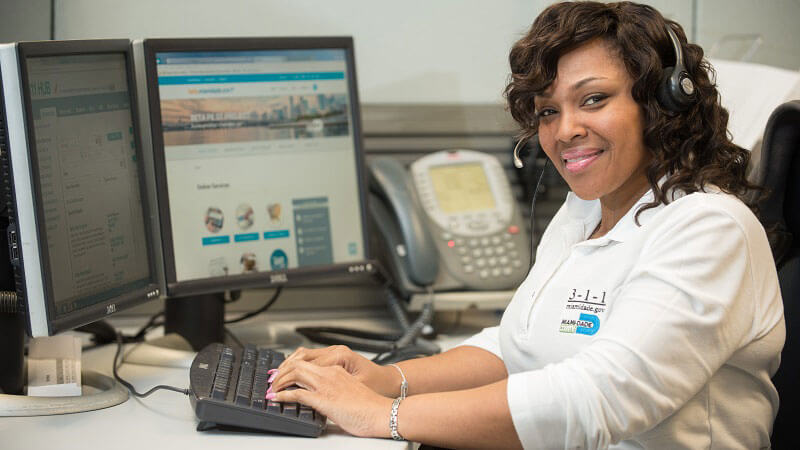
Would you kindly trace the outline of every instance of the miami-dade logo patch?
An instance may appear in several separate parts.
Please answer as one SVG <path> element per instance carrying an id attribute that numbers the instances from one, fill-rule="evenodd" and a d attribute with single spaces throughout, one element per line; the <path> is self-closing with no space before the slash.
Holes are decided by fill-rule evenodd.
<path id="1" fill-rule="evenodd" d="M 572 288 L 566 301 L 564 313 L 562 315 L 559 331 L 562 333 L 587 335 L 591 336 L 595 334 L 599 331 L 602 319 L 604 319 L 607 306 L 605 302 L 606 291 L 597 289 L 582 289 Z"/>

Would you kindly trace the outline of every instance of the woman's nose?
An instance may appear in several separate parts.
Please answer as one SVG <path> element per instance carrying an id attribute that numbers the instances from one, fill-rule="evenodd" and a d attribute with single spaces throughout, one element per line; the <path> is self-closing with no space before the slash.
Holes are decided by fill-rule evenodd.
<path id="1" fill-rule="evenodd" d="M 568 143 L 577 138 L 585 137 L 587 133 L 586 127 L 580 113 L 563 111 L 559 114 L 558 129 L 557 127 L 556 139 L 564 143 Z"/>

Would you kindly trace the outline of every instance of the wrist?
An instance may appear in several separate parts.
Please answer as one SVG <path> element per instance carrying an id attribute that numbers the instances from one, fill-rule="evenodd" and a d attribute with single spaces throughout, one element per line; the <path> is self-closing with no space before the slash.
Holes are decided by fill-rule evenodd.
<path id="1" fill-rule="evenodd" d="M 391 427 L 391 412 L 394 399 L 383 396 L 377 406 L 377 413 L 373 415 L 374 419 L 372 426 L 372 431 L 371 436 L 379 438 L 392 438 Z"/>
<path id="2" fill-rule="evenodd" d="M 376 390 L 382 395 L 393 399 L 400 396 L 402 377 L 399 371 L 393 366 L 386 365 L 384 366 L 380 366 L 382 371 L 381 374 L 381 381 L 380 388 Z"/>
<path id="3" fill-rule="evenodd" d="M 398 365 L 394 364 L 389 364 L 389 366 L 393 367 L 399 374 L 401 378 L 400 386 L 400 390 L 399 397 L 404 400 L 407 396 L 408 390 L 408 385 L 407 380 L 403 371 Z"/>

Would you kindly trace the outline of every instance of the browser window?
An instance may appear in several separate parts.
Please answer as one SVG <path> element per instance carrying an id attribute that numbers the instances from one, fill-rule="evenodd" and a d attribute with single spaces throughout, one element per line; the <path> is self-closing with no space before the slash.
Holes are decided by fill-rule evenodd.
<path id="1" fill-rule="evenodd" d="M 351 200 L 359 197 L 354 131 L 351 113 L 345 50 L 323 49 L 156 53 L 156 57 L 169 203 L 177 281 L 357 261 L 364 258 L 360 204 Z"/>

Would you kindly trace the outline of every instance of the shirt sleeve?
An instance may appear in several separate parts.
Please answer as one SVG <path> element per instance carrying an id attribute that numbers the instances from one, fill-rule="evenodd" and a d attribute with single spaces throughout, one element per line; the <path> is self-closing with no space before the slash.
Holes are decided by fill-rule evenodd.
<path id="1" fill-rule="evenodd" d="M 459 346 L 474 346 L 483 349 L 492 353 L 502 360 L 499 341 L 499 326 L 486 328 L 462 342 Z"/>
<path id="2" fill-rule="evenodd" d="M 756 264 L 773 265 L 763 231 L 754 218 L 743 223 L 723 208 L 715 208 L 709 204 L 693 203 L 662 217 L 660 223 L 654 223 L 634 269 L 616 293 L 614 302 L 610 307 L 604 328 L 590 345 L 571 357 L 538 370 L 512 374 L 508 379 L 507 397 L 514 424 L 524 448 L 603 448 L 646 431 L 670 416 L 702 389 L 713 375 L 737 350 L 758 337 L 755 323 L 764 324 L 758 304 L 759 298 L 772 305 L 781 301 L 776 279 L 766 270 L 761 271 L 762 281 L 754 282 L 752 241 L 756 241 Z M 782 312 L 773 307 L 769 315 L 771 321 L 782 320 Z"/>

